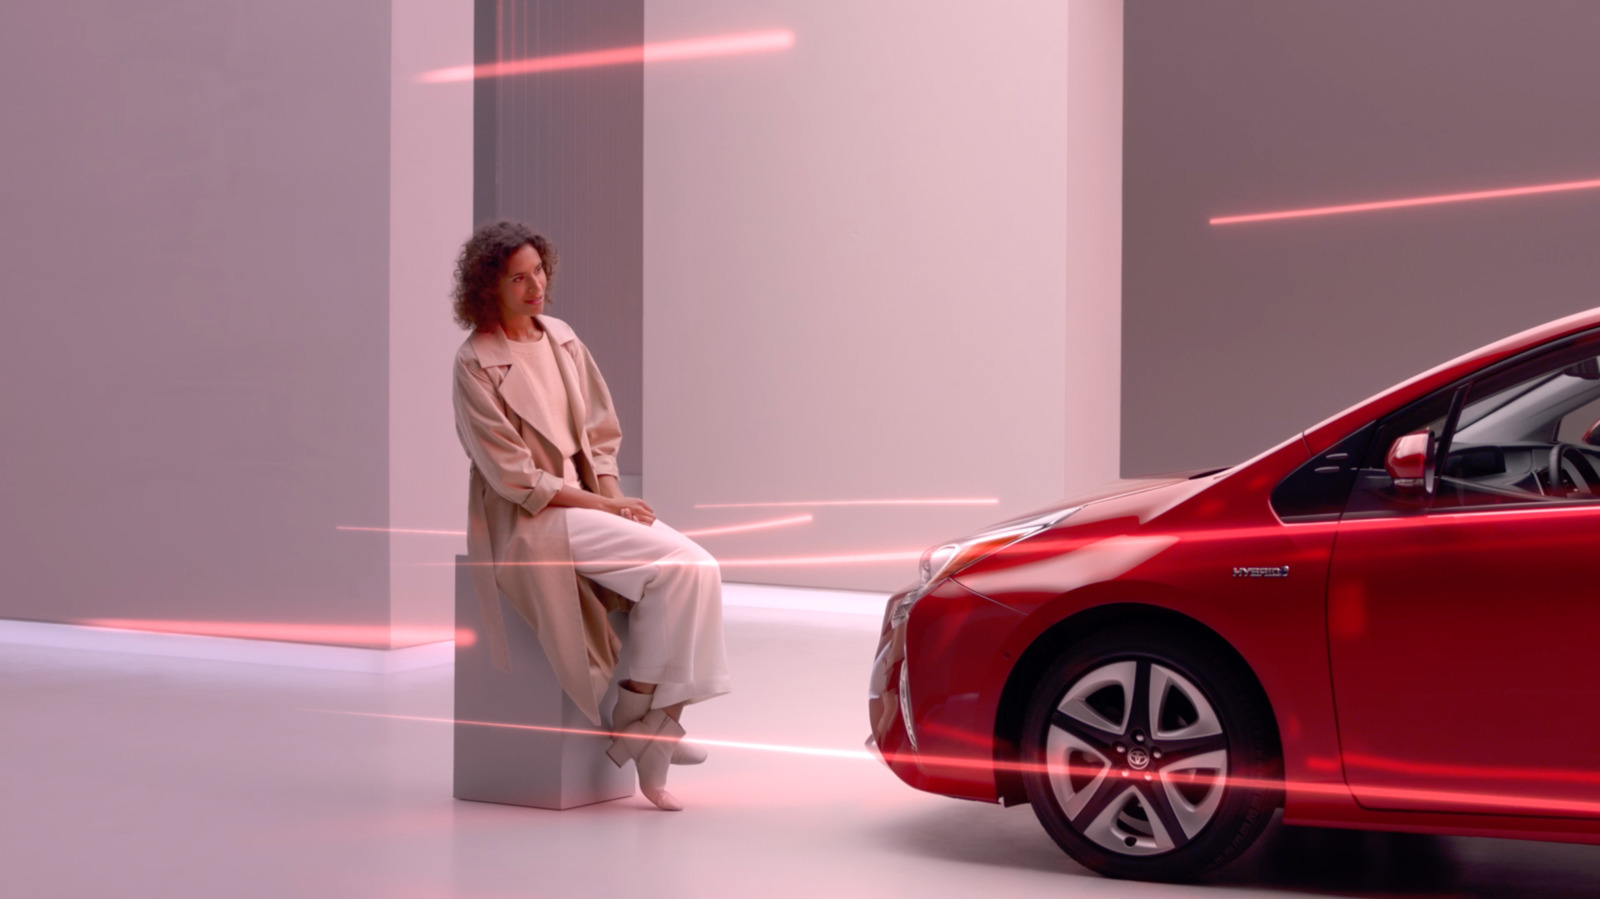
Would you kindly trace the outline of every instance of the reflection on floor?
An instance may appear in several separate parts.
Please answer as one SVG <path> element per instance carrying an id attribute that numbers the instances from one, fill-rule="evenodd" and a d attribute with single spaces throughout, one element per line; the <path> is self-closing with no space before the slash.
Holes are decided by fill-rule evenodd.
<path id="1" fill-rule="evenodd" d="M 29 647 L 0 646 L 0 896 L 186 897 L 721 896 L 1091 896 L 1260 895 L 1591 896 L 1600 894 L 1600 847 L 1350 833 L 1275 827 L 1244 859 L 1197 887 L 1110 882 L 1087 873 L 1060 853 L 1025 807 L 1007 809 L 917 793 L 873 761 L 718 748 L 703 767 L 674 770 L 670 786 L 689 808 L 678 815 L 655 811 L 640 797 L 560 813 L 453 801 L 450 797 L 450 731 L 447 725 L 335 713 L 345 711 L 448 718 L 452 672 L 447 666 L 385 676 Z M 859 748 L 866 731 L 865 678 L 875 642 L 874 616 L 730 607 L 728 635 L 737 692 L 685 714 L 691 735 L 785 745 Z"/>

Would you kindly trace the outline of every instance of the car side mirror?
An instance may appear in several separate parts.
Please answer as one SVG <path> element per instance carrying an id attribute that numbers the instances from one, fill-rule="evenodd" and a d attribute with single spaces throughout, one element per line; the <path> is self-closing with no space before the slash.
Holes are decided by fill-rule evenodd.
<path id="1" fill-rule="evenodd" d="M 1385 459 L 1385 468 L 1397 490 L 1406 493 L 1422 493 L 1430 495 L 1434 492 L 1436 477 L 1436 438 L 1430 430 L 1423 430 L 1404 435 L 1397 439 L 1390 448 Z"/>
<path id="2" fill-rule="evenodd" d="M 1592 446 L 1600 446 L 1600 419 L 1593 423 L 1583 435 L 1581 439 L 1583 443 Z"/>

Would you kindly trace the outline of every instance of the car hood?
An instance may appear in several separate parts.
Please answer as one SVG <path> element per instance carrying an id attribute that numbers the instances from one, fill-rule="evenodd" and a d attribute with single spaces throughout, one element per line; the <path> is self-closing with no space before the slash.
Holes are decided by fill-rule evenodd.
<path id="1" fill-rule="evenodd" d="M 1199 475 L 1122 480 L 1063 502 L 1058 511 L 1071 512 L 1054 524 L 1029 535 L 977 561 L 952 578 L 968 590 L 990 598 L 1016 594 L 1057 594 L 1092 583 L 1115 579 L 1175 544 L 1180 538 L 1159 527 L 1147 531 L 1144 526 L 1216 484 L 1225 473 L 1206 473 Z"/>
<path id="2" fill-rule="evenodd" d="M 1080 496 L 1062 506 L 1079 505 L 1083 508 L 1063 521 L 1062 526 L 1071 527 L 1111 518 L 1135 519 L 1142 525 L 1204 490 L 1219 479 L 1223 471 L 1204 470 L 1197 472 L 1121 480 L 1096 491 Z"/>
<path id="3" fill-rule="evenodd" d="M 1083 509 L 1094 504 L 1140 493 L 1190 482 L 1191 475 L 1182 473 L 1116 480 L 1098 486 L 1093 489 L 1070 495 L 1052 504 L 1034 509 L 1024 514 L 997 522 L 985 528 L 984 532 L 1000 530 L 1016 524 L 1044 517 L 1053 512 L 1077 511 L 1066 520 L 1075 522 L 1083 517 Z"/>
<path id="4" fill-rule="evenodd" d="M 1232 469 L 1212 470 L 1207 469 L 1113 481 L 1089 491 L 1070 496 L 1055 504 L 995 525 L 987 530 L 999 530 L 1011 525 L 1042 517 L 1054 511 L 1064 512 L 1076 510 L 1040 534 L 1062 531 L 1114 518 L 1126 519 L 1131 526 L 1142 525 L 1195 496 L 1215 483 Z"/>

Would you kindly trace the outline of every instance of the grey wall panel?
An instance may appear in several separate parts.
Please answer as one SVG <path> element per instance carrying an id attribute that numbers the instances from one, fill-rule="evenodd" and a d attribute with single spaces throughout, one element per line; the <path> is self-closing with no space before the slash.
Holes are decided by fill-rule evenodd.
<path id="1" fill-rule="evenodd" d="M 624 474 L 637 475 L 641 472 L 642 399 L 643 72 L 640 64 L 567 69 L 479 80 L 476 101 L 476 219 L 509 218 L 523 220 L 552 240 L 560 255 L 559 271 L 551 289 L 550 313 L 572 324 L 597 359 L 613 395 L 625 437 L 618 463 Z M 642 45 L 644 30 L 643 0 L 478 0 L 477 63 L 482 64 Z"/>
<path id="2" fill-rule="evenodd" d="M 90 0 L 72 4 L 25 4 L 10 10 L 0 36 L 0 78 L 7 86 L 5 157 L 0 175 L 0 406 L 5 422 L 0 471 L 0 616 L 58 621 L 96 618 L 387 624 L 388 558 L 384 543 L 344 541 L 335 526 L 384 523 L 387 515 L 387 401 L 389 14 L 385 0 L 288 0 L 266 4 L 223 0 L 166 0 L 137 4 Z"/>
<path id="3" fill-rule="evenodd" d="M 1600 224 L 1600 190 L 1230 226 L 1207 225 L 1217 216 L 1600 178 L 1600 119 L 1589 114 L 1600 69 L 1592 38 L 1600 31 L 1600 5 L 1579 0 L 1407 0 L 1302 0 L 1293 4 L 1229 0 L 1187 3 L 1128 0 L 1126 9 L 1122 471 L 1131 474 L 1236 462 L 1401 379 L 1504 334 L 1600 303 L 1600 256 L 1589 247 Z"/>

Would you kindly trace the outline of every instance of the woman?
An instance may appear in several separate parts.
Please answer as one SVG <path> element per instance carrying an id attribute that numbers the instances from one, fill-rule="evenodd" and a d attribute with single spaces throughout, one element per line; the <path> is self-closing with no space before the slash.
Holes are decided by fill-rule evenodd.
<path id="1" fill-rule="evenodd" d="M 586 349 L 566 323 L 543 314 L 557 258 L 549 242 L 520 223 L 504 221 L 480 226 L 462 248 L 455 267 L 454 310 L 458 323 L 472 331 L 455 358 L 453 398 L 459 437 L 471 460 L 468 548 L 484 625 L 496 667 L 509 670 L 498 595 L 503 595 L 534 629 L 567 695 L 599 727 L 599 701 L 616 671 L 620 642 L 606 620 L 607 609 L 629 608 L 630 678 L 621 683 L 610 726 L 617 735 L 608 753 L 617 766 L 634 758 L 642 792 L 658 809 L 677 810 L 683 807 L 664 787 L 669 763 L 692 764 L 705 760 L 704 749 L 679 742 L 684 732 L 678 722 L 683 706 L 729 691 L 721 623 L 720 573 L 714 559 L 696 544 L 659 521 L 643 499 L 624 497 L 618 485 L 616 455 L 622 436 L 605 383 Z"/>

